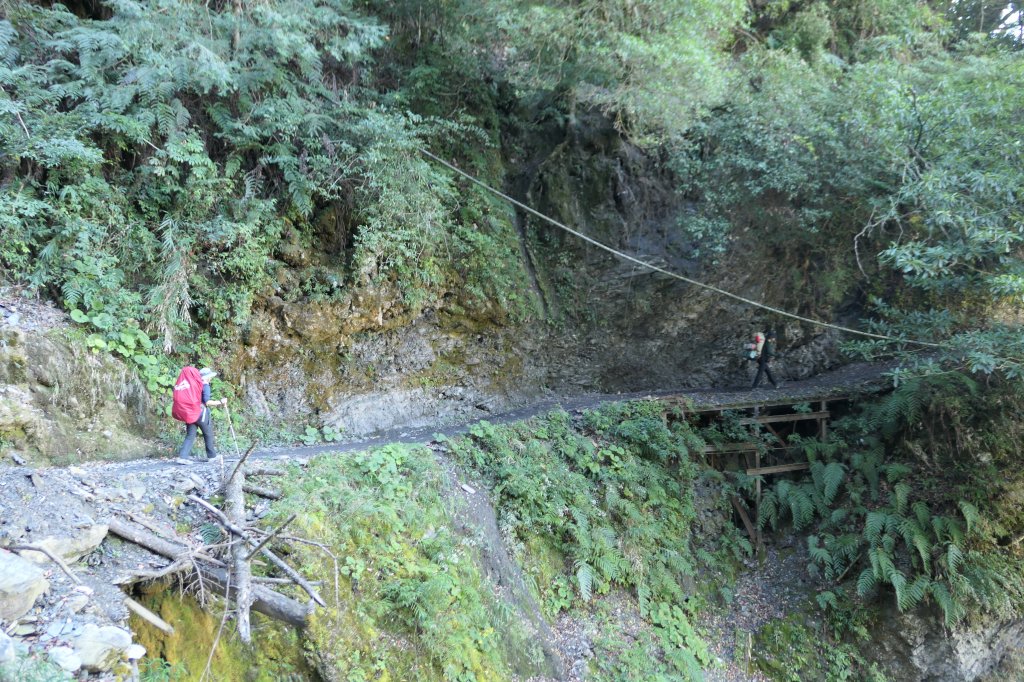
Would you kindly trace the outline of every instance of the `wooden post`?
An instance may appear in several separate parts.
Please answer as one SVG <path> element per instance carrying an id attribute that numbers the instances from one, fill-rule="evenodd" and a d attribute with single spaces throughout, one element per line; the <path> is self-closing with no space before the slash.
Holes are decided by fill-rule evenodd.
<path id="1" fill-rule="evenodd" d="M 756 533 L 756 546 L 755 551 L 760 552 L 760 548 L 762 544 L 762 535 L 760 525 L 760 506 L 762 493 L 761 478 L 759 475 L 756 481 L 755 514 L 757 520 Z M 755 452 L 755 462 L 756 468 L 761 469 L 761 462 L 760 449 Z"/>
<path id="2" fill-rule="evenodd" d="M 819 425 L 820 423 L 819 429 L 820 439 L 823 443 L 827 441 L 827 416 L 820 419 Z M 820 406 L 820 412 L 825 412 L 826 410 L 827 402 L 824 400 L 822 400 Z"/>

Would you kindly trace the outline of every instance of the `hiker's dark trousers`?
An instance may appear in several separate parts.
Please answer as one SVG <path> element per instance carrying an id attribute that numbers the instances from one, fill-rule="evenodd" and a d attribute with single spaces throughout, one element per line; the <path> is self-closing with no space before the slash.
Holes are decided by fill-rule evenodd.
<path id="1" fill-rule="evenodd" d="M 770 360 L 762 359 L 758 361 L 758 371 L 751 388 L 757 388 L 761 381 L 763 375 L 766 375 L 771 384 L 777 387 L 777 383 L 770 369 Z"/>
<path id="2" fill-rule="evenodd" d="M 186 435 L 185 440 L 178 454 L 179 458 L 189 458 L 197 435 L 197 428 L 202 431 L 207 458 L 212 458 L 217 456 L 215 450 L 213 429 L 210 411 L 205 405 L 198 421 L 194 423 L 186 425 Z"/>

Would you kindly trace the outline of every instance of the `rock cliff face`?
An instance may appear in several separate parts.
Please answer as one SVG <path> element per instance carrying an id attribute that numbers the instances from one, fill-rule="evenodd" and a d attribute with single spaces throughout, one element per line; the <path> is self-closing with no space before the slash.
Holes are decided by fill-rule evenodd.
<path id="1" fill-rule="evenodd" d="M 1005 620 L 992 616 L 946 631 L 942 626 L 942 615 L 933 609 L 920 609 L 902 615 L 891 607 L 882 612 L 874 632 L 874 647 L 869 653 L 887 669 L 891 679 L 901 682 L 972 682 L 993 674 L 995 680 L 1001 678 L 998 672 L 1005 659 L 1024 646 L 1024 620 L 1018 619 Z"/>
<path id="2" fill-rule="evenodd" d="M 106 356 L 94 355 L 62 337 L 59 330 L 24 330 L 8 326 L 0 330 L 0 447 L 6 460 L 10 451 L 31 461 L 63 463 L 99 458 L 122 458 L 145 455 L 154 451 L 154 445 L 147 440 L 154 428 L 148 396 L 144 387 L 126 366 Z"/>
<path id="3" fill-rule="evenodd" d="M 477 417 L 518 405 L 546 391 L 567 396 L 585 391 L 635 391 L 681 387 L 739 386 L 750 382 L 751 365 L 742 359 L 741 345 L 755 329 L 778 326 L 782 350 L 776 372 L 783 378 L 806 378 L 838 363 L 838 338 L 818 328 L 769 319 L 753 308 L 617 259 L 534 217 L 518 215 L 517 222 L 524 268 L 530 272 L 531 290 L 518 293 L 535 302 L 533 317 L 513 323 L 498 307 L 470 312 L 454 291 L 427 309 L 410 309 L 397 291 L 361 289 L 335 301 L 288 300 L 304 252 L 289 253 L 278 279 L 280 290 L 260 302 L 225 379 L 243 384 L 247 403 L 261 415 L 294 423 L 342 427 L 355 436 L 397 426 L 416 426 Z M 681 225 L 690 209 L 675 193 L 676 181 L 659 162 L 622 139 L 605 119 L 593 117 L 579 123 L 571 133 L 548 131 L 532 153 L 528 142 L 512 145 L 525 150 L 507 174 L 510 192 L 522 201 L 611 246 L 661 266 L 754 299 L 785 306 L 795 295 L 780 273 L 784 265 L 774 262 L 753 241 L 714 265 L 700 266 Z M 820 310 L 820 317 L 832 318 L 832 310 Z"/>

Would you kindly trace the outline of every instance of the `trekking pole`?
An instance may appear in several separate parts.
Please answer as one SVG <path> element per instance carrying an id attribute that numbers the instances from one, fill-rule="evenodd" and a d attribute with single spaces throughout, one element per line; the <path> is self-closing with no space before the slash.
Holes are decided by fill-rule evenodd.
<path id="1" fill-rule="evenodd" d="M 233 441 L 237 456 L 241 458 L 241 453 L 238 444 L 236 435 L 233 426 L 229 409 L 228 410 L 227 402 L 225 402 L 224 407 L 229 427 L 229 430 L 232 436 Z"/>

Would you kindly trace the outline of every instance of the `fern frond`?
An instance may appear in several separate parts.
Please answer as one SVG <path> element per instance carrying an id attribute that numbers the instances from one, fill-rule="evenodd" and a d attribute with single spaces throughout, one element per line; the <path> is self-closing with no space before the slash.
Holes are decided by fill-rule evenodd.
<path id="1" fill-rule="evenodd" d="M 585 602 L 589 602 L 591 598 L 594 579 L 594 570 L 588 563 L 580 563 L 577 568 L 576 577 L 581 599 Z"/>
<path id="2" fill-rule="evenodd" d="M 877 584 L 877 578 L 873 569 L 869 567 L 864 569 L 860 574 L 857 581 L 857 594 L 862 597 L 868 596 L 875 588 Z"/>
<path id="3" fill-rule="evenodd" d="M 909 496 L 911 489 L 909 485 L 903 482 L 898 482 L 893 489 L 893 497 L 895 501 L 896 510 L 897 514 L 904 515 L 907 510 Z"/>
<path id="4" fill-rule="evenodd" d="M 979 511 L 975 506 L 964 500 L 960 500 L 958 504 L 966 523 L 967 532 L 971 533 L 975 527 L 980 525 L 984 522 Z"/>
<path id="5" fill-rule="evenodd" d="M 825 503 L 831 505 L 842 484 L 845 477 L 846 469 L 840 462 L 830 462 L 825 468 L 822 476 L 823 484 L 823 491 Z"/>
<path id="6" fill-rule="evenodd" d="M 829 565 L 832 559 L 831 553 L 824 547 L 820 545 L 817 537 L 813 535 L 807 537 L 809 555 L 814 562 L 820 565 L 825 566 Z"/>
<path id="7" fill-rule="evenodd" d="M 887 515 L 883 512 L 868 512 L 865 520 L 864 531 L 865 538 L 872 544 L 876 545 L 880 543 L 882 533 L 886 523 Z"/>
<path id="8" fill-rule="evenodd" d="M 959 573 L 964 561 L 964 555 L 958 546 L 954 543 L 950 543 L 947 548 L 946 553 L 946 569 L 952 574 Z"/>
<path id="9" fill-rule="evenodd" d="M 926 527 L 931 524 L 932 516 L 930 509 L 926 503 L 922 501 L 917 501 L 911 506 L 919 525 Z"/>

